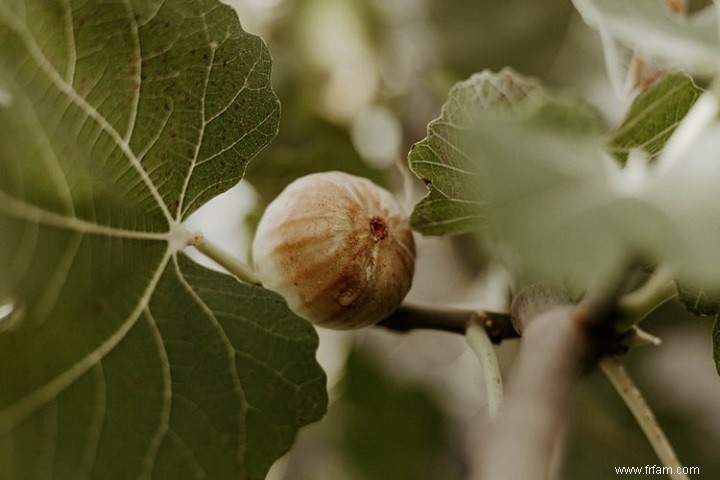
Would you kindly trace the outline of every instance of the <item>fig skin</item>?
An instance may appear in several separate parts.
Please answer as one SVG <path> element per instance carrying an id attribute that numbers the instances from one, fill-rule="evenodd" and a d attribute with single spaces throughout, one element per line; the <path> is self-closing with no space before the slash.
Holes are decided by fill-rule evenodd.
<path id="1" fill-rule="evenodd" d="M 354 329 L 375 324 L 393 312 L 400 304 L 410 288 L 414 271 L 415 245 L 407 217 L 390 193 L 364 178 L 334 171 L 308 175 L 292 182 L 267 208 L 258 226 L 252 249 L 256 272 L 263 286 L 282 295 L 294 312 L 320 326 L 337 329 Z"/>

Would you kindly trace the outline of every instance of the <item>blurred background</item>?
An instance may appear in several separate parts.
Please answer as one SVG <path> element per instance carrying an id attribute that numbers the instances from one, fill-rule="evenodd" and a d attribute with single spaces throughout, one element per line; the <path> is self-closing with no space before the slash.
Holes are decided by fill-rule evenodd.
<path id="1" fill-rule="evenodd" d="M 598 109 L 611 127 L 628 107 L 615 96 L 606 75 L 599 38 L 580 21 L 569 0 L 283 0 L 225 0 L 237 10 L 244 28 L 265 38 L 274 61 L 273 84 L 282 104 L 281 131 L 273 142 L 250 163 L 245 180 L 198 211 L 189 221 L 232 253 L 248 260 L 253 230 L 265 206 L 293 179 L 314 171 L 340 170 L 367 177 L 395 192 L 408 211 L 424 193 L 423 185 L 407 177 L 406 156 L 412 144 L 424 138 L 428 122 L 438 116 L 450 86 L 477 71 L 511 66 L 520 73 L 539 77 L 552 87 L 580 96 Z M 461 336 L 425 331 L 401 335 L 374 328 L 358 332 L 337 332 L 320 329 L 319 359 L 327 373 L 332 406 L 324 420 L 301 431 L 294 449 L 274 465 L 269 480 L 453 480 L 466 478 L 468 460 L 485 441 L 488 422 L 484 382 L 477 360 Z M 715 371 L 710 340 L 711 319 L 693 317 L 671 303 L 645 322 L 645 328 L 665 341 L 661 347 L 644 347 L 631 352 L 625 360 L 686 466 L 700 466 L 701 478 L 720 479 L 720 379 Z M 659 464 L 628 410 L 600 373 L 594 373 L 581 385 L 561 477 L 569 479 L 614 479 L 614 467 Z M 417 236 L 418 258 L 415 281 L 407 301 L 428 304 L 506 310 L 508 281 L 484 254 L 475 238 L 433 238 Z M 510 370 L 518 342 L 506 342 L 497 349 L 504 372 Z"/>

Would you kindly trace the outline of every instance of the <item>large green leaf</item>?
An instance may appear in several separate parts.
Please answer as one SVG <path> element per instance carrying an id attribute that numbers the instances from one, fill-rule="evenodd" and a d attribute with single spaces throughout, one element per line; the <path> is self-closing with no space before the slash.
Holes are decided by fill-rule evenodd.
<path id="1" fill-rule="evenodd" d="M 718 28 L 718 19 L 715 5 L 711 5 L 687 19 L 682 19 L 671 13 L 663 0 L 573 0 L 573 3 L 587 24 L 596 29 L 602 34 L 616 39 L 636 51 L 674 67 L 701 74 L 716 74 L 720 69 L 720 36 Z"/>
<path id="2" fill-rule="evenodd" d="M 288 449 L 299 427 L 320 417 L 325 407 L 324 375 L 313 359 L 318 340 L 309 324 L 291 314 L 279 296 L 192 264 L 182 253 L 189 236 L 181 222 L 206 200 L 238 182 L 248 160 L 276 134 L 280 106 L 269 85 L 270 59 L 262 40 L 242 31 L 234 11 L 214 0 L 161 1 L 133 0 L 120 1 L 5 0 L 0 5 L 0 299 L 15 308 L 0 324 L 0 478 L 263 478 L 272 461 Z"/>
<path id="3" fill-rule="evenodd" d="M 640 94 L 634 101 L 622 122 L 612 134 L 610 142 L 610 150 L 624 165 L 631 149 L 643 149 L 653 158 L 657 156 L 669 138 L 695 102 L 702 92 L 687 75 L 677 73 L 665 75 L 646 91 Z"/>

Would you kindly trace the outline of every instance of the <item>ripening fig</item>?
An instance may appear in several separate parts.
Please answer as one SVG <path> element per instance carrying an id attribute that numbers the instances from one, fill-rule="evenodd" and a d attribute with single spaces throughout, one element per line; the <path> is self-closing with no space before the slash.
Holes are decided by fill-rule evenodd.
<path id="1" fill-rule="evenodd" d="M 377 323 L 398 307 L 409 290 L 414 272 L 415 246 L 407 218 L 391 194 L 367 179 L 339 172 L 325 172 L 306 176 L 294 181 L 268 206 L 259 224 L 252 248 L 256 272 L 264 287 L 283 295 L 292 310 L 316 324 L 330 328 L 343 329 L 359 328 Z"/>

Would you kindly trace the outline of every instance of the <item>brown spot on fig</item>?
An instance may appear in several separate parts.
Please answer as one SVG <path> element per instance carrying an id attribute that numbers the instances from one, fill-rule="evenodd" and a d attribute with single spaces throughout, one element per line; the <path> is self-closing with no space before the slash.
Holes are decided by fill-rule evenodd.
<path id="1" fill-rule="evenodd" d="M 370 230 L 375 240 L 384 240 L 387 236 L 387 226 L 384 220 L 378 217 L 372 217 L 370 221 Z"/>

